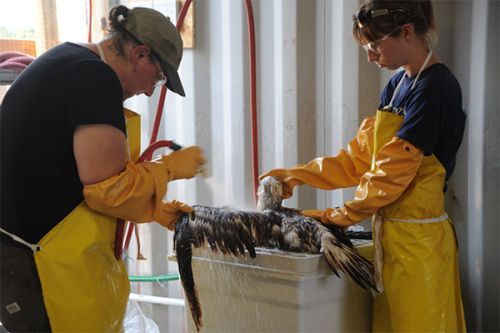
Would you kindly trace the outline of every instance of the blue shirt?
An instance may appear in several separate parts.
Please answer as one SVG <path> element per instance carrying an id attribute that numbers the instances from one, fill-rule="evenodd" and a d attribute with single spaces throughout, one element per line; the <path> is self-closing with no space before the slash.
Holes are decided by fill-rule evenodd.
<path id="1" fill-rule="evenodd" d="M 429 67 L 422 72 L 413 90 L 410 89 L 416 77 L 405 77 L 398 93 L 393 102 L 393 110 L 404 115 L 404 120 L 396 136 L 409 142 L 423 150 L 426 156 L 434 154 L 446 170 L 446 181 L 450 177 L 455 167 L 456 155 L 464 135 L 466 114 L 463 109 L 462 96 L 460 85 L 454 75 L 444 64 L 438 63 Z M 404 71 L 400 71 L 391 78 L 381 94 L 380 109 L 388 105 L 396 87 L 404 75 Z"/>

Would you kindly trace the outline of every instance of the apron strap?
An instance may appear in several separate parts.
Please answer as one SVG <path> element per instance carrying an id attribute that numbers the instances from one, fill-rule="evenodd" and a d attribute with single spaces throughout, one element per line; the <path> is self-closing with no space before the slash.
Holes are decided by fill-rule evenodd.
<path id="1" fill-rule="evenodd" d="M 434 51 L 430 50 L 426 58 L 417 75 L 409 91 L 413 90 L 421 74 L 426 67 L 430 60 L 433 53 L 433 52 Z M 402 77 L 395 89 L 389 103 L 386 107 L 391 108 L 392 108 L 394 100 L 401 87 L 402 84 L 406 76 L 406 72 Z"/>
<path id="2" fill-rule="evenodd" d="M 415 223 L 435 223 L 444 221 L 448 219 L 449 218 L 447 214 L 445 213 L 441 215 L 441 216 L 433 218 L 419 219 L 401 219 L 386 217 L 385 220 L 388 221 L 396 222 Z"/>
<path id="3" fill-rule="evenodd" d="M 375 214 L 374 217 L 373 226 L 374 230 L 373 231 L 374 253 L 374 272 L 376 288 L 379 293 L 383 293 L 384 289 L 382 273 L 383 261 L 383 254 L 382 243 L 383 231 L 382 227 L 383 219 L 379 214 Z M 375 297 L 376 293 L 372 291 L 372 296 Z"/>
<path id="4" fill-rule="evenodd" d="M 15 241 L 24 245 L 31 249 L 34 252 L 36 252 L 41 250 L 41 246 L 37 244 L 32 244 L 26 241 L 14 234 L 8 232 L 2 228 L 0 228 L 0 232 L 1 232 L 9 236 Z"/>

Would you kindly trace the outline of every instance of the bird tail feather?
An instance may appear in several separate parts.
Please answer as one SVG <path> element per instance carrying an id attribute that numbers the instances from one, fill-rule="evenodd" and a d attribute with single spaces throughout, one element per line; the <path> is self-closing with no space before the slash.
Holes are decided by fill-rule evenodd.
<path id="1" fill-rule="evenodd" d="M 354 249 L 338 241 L 338 239 L 332 235 L 325 234 L 321 243 L 322 248 L 321 251 L 332 270 L 340 278 L 338 270 L 339 270 L 350 276 L 356 283 L 364 289 L 371 288 L 376 291 L 376 287 L 373 272 L 373 264 L 363 257 Z"/>
<path id="2" fill-rule="evenodd" d="M 192 247 L 193 235 L 189 226 L 190 220 L 190 216 L 187 214 L 183 214 L 176 225 L 176 229 L 174 243 L 178 265 L 180 278 L 193 320 L 198 331 L 198 333 L 203 326 L 201 305 L 199 301 L 199 296 L 197 288 L 194 281 L 192 266 Z"/>

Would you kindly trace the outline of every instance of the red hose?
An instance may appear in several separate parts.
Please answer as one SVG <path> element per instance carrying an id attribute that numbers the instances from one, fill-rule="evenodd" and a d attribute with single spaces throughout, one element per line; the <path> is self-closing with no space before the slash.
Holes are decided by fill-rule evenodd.
<path id="1" fill-rule="evenodd" d="M 150 144 L 154 143 L 156 140 L 158 135 L 159 127 L 160 124 L 163 111 L 163 108 L 165 101 L 167 90 L 165 85 L 163 85 L 160 91 L 160 95 L 158 104 L 154 123 L 150 140 Z"/>
<path id="2" fill-rule="evenodd" d="M 255 31 L 253 11 L 251 0 L 245 0 L 247 12 L 249 42 L 250 62 L 250 90 L 251 122 L 252 144 L 253 177 L 254 193 L 255 202 L 257 202 L 257 195 L 259 171 L 258 139 L 257 113 L 256 90 L 256 62 L 255 39 Z"/>

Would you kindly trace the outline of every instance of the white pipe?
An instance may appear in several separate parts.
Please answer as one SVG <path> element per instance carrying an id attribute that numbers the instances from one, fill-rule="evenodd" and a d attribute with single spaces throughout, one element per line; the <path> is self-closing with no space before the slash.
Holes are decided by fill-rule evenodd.
<path id="1" fill-rule="evenodd" d="M 162 297 L 147 295 L 142 294 L 130 293 L 129 298 L 129 300 L 133 300 L 141 302 L 145 302 L 150 303 L 168 305 L 181 306 L 185 306 L 185 302 L 183 299 L 179 299 Z"/>

